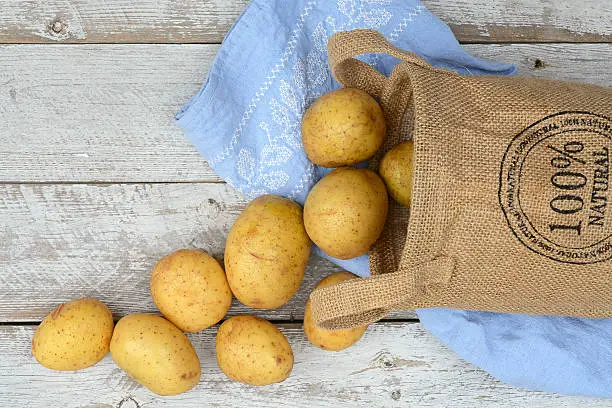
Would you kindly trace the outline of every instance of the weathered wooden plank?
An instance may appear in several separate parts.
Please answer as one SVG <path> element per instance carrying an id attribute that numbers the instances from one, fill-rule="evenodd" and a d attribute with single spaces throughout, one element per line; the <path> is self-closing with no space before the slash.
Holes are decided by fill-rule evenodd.
<path id="1" fill-rule="evenodd" d="M 47 408 L 52 400 L 53 406 L 72 407 L 134 408 L 139 407 L 240 407 L 275 408 L 280 406 L 301 407 L 442 407 L 533 407 L 546 408 L 611 406 L 610 400 L 569 396 L 524 390 L 506 385 L 457 357 L 417 323 L 381 323 L 370 326 L 361 340 L 349 349 L 336 353 L 319 350 L 310 345 L 304 335 L 300 325 L 286 324 L 281 326 L 294 351 L 295 361 L 293 372 L 285 382 L 264 387 L 253 387 L 229 381 L 218 369 L 215 356 L 215 327 L 190 337 L 201 359 L 202 375 L 199 385 L 194 389 L 177 397 L 165 398 L 156 396 L 132 380 L 116 366 L 108 356 L 96 366 L 77 372 L 54 372 L 37 364 L 31 355 L 30 343 L 34 327 L 0 326 L 0 382 L 3 386 L 0 398 L 0 406 L 26 406 L 30 408 Z"/>
<path id="2" fill-rule="evenodd" d="M 142 45 L 102 46 L 39 46 L 0 46 L 0 115 L 2 122 L 0 129 L 0 181 L 7 181 L 163 181 L 219 181 L 205 161 L 185 138 L 173 121 L 174 114 L 204 82 L 206 72 L 219 46 Z"/>
<path id="3" fill-rule="evenodd" d="M 0 43 L 82 42 L 93 43 L 107 42 L 152 43 L 213 43 L 220 42 L 232 23 L 246 6 L 248 0 L 215 0 L 186 2 L 143 0 L 136 2 L 125 0 L 50 0 L 43 2 L 33 2 L 29 0 L 19 0 L 4 3 L 0 20 Z M 461 41 L 476 42 L 529 42 L 570 41 L 581 42 L 612 41 L 612 10 L 606 0 L 590 0 L 578 2 L 571 0 L 559 0 L 551 3 L 534 0 L 494 0 L 477 4 L 470 0 L 423 0 L 424 5 L 448 23 Z"/>
<path id="4" fill-rule="evenodd" d="M 125 185 L 0 185 L 0 293 L 0 322 L 39 321 L 59 303 L 79 297 L 94 297 L 106 303 L 117 317 L 130 313 L 157 311 L 149 293 L 150 270 L 158 259 L 179 248 L 201 248 L 222 260 L 225 239 L 230 227 L 245 205 L 244 199 L 226 184 L 181 184 Z M 257 311 L 257 315 L 276 320 L 302 320 L 306 300 L 315 284 L 324 276 L 341 268 L 313 255 L 300 291 L 290 302 L 277 310 Z M 229 314 L 254 313 L 251 309 L 235 301 Z M 412 319 L 416 316 L 411 312 L 396 312 L 390 318 Z"/>
<path id="5" fill-rule="evenodd" d="M 0 182 L 133 182 L 220 181 L 203 159 L 172 122 L 173 115 L 199 88 L 218 46 L 204 45 L 113 45 L 55 46 L 28 45 L 24 46 L 0 46 L 0 114 L 2 121 L 0 128 Z M 518 62 L 522 75 L 589 82 L 604 85 L 612 85 L 612 72 L 609 68 L 612 44 L 589 44 L 575 45 L 559 44 L 539 45 L 523 44 L 519 45 L 467 45 L 467 50 L 479 56 L 509 62 Z"/>
<path id="6" fill-rule="evenodd" d="M 612 55 L 612 44 L 497 44 L 493 45 L 465 44 L 464 48 L 473 55 L 481 58 L 509 63 L 516 64 L 519 70 L 518 75 L 532 77 L 588 83 L 604 86 L 612 86 L 612 72 L 609 68 L 609 62 Z"/>
<path id="7" fill-rule="evenodd" d="M 589 0 L 577 2 L 568 0 L 550 2 L 535 0 L 498 0 L 476 3 L 472 0 L 441 1 L 437 0 L 423 0 L 424 4 L 450 26 L 458 39 L 463 42 L 495 42 L 499 43 L 538 42 L 612 42 L 612 8 L 607 0 Z"/>
<path id="8" fill-rule="evenodd" d="M 30 0 L 3 2 L 0 18 L 0 43 L 88 42 L 93 43 L 175 43 L 192 42 L 219 43 L 234 21 L 245 8 L 249 0 L 209 0 L 203 1 L 141 0 L 137 1 L 123 0 L 49 0 L 42 2 L 34 2 Z"/>

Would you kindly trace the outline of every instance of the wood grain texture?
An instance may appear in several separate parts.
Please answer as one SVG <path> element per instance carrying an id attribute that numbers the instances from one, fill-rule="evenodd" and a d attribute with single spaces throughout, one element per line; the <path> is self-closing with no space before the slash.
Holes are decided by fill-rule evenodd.
<path id="1" fill-rule="evenodd" d="M 248 0 L 208 0 L 204 1 L 144 0 L 135 1 L 121 0 L 49 0 L 42 2 L 27 0 L 15 0 L 3 3 L 0 19 L 0 43 L 52 43 L 56 42 L 79 43 L 218 43 L 247 4 Z M 578 2 L 571 0 L 546 1 L 532 0 L 493 0 L 476 4 L 470 0 L 423 0 L 424 5 L 444 21 L 448 23 L 461 42 L 591 42 L 612 41 L 612 8 L 604 0 L 586 0 Z"/>
<path id="2" fill-rule="evenodd" d="M 441 1 L 437 0 L 423 0 L 423 4 L 450 26 L 458 39 L 463 42 L 492 42 L 496 43 L 541 42 L 612 42 L 612 8 L 609 2 L 600 0 L 589 0 L 577 2 L 572 0 L 553 1 L 529 0 L 496 0 L 476 3 L 472 0 Z"/>
<path id="3" fill-rule="evenodd" d="M 172 121 L 173 115 L 200 87 L 218 46 L 212 45 L 70 45 L 24 45 L 20 46 L 0 46 L 0 116 L 3 122 L 0 128 L 0 182 L 216 182 L 220 180 Z M 465 49 L 477 56 L 519 64 L 521 75 L 587 82 L 609 86 L 612 82 L 612 72 L 609 68 L 612 45 L 608 44 L 522 44 L 518 45 L 468 45 Z"/>
<path id="4" fill-rule="evenodd" d="M 48 0 L 44 1 L 19 0 L 3 2 L 0 18 L 0 43 L 49 43 L 66 42 L 71 43 L 82 42 L 105 43 L 183 43 L 187 42 L 210 43 L 219 43 L 236 19 L 248 4 L 248 0 L 205 0 L 201 1 L 147 0 Z"/>
<path id="5" fill-rule="evenodd" d="M 97 365 L 78 372 L 55 372 L 38 365 L 31 355 L 30 342 L 35 327 L 0 326 L 0 384 L 4 385 L 0 397 L 0 406 L 26 406 L 30 408 L 47 408 L 52 400 L 53 406 L 69 408 L 78 407 L 130 408 L 181 407 L 245 407 L 274 408 L 285 406 L 294 408 L 327 407 L 381 407 L 560 408 L 612 407 L 611 400 L 567 396 L 519 389 L 503 384 L 477 368 L 465 362 L 443 346 L 417 323 L 379 323 L 369 327 L 362 339 L 351 348 L 337 353 L 321 351 L 308 343 L 299 324 L 285 324 L 280 327 L 288 339 L 294 352 L 295 362 L 292 374 L 285 382 L 263 387 L 253 387 L 231 381 L 221 373 L 216 364 L 215 343 L 216 327 L 190 336 L 201 360 L 202 370 L 201 381 L 195 389 L 176 397 L 158 397 L 132 380 L 114 364 L 109 355 Z"/>
<path id="6" fill-rule="evenodd" d="M 157 260 L 179 248 L 201 248 L 222 261 L 226 237 L 231 225 L 247 203 L 227 184 L 181 184 L 78 185 L 0 185 L 0 288 L 0 322 L 16 322 L 39 321 L 61 302 L 82 297 L 94 297 L 106 303 L 117 317 L 136 312 L 157 312 L 149 291 L 150 272 Z M 276 310 L 253 310 L 235 301 L 229 315 L 249 313 L 276 320 L 302 320 L 305 303 L 312 289 L 321 278 L 340 269 L 329 262 L 313 255 L 299 293 L 287 304 Z M 395 312 L 388 317 L 396 319 L 415 319 L 414 312 Z"/>
<path id="7" fill-rule="evenodd" d="M 297 358 L 292 376 L 284 383 L 257 389 L 229 381 L 217 368 L 214 353 L 215 328 L 190 336 L 203 363 L 202 381 L 196 389 L 179 397 L 163 398 L 154 395 L 127 377 L 108 357 L 92 368 L 75 373 L 53 372 L 35 363 L 29 347 L 35 326 L 11 326 L 10 322 L 37 322 L 57 304 L 81 296 L 95 296 L 108 304 L 117 318 L 131 312 L 156 312 L 147 288 L 150 271 L 157 259 L 178 248 L 201 248 L 220 258 L 229 227 L 245 205 L 244 199 L 220 180 L 172 122 L 173 113 L 198 90 L 217 51 L 219 43 L 249 0 L 137 0 L 15 0 L 2 2 L 0 17 L 0 44 L 51 43 L 55 45 L 0 45 L 0 323 L 0 383 L 0 406 L 110 408 L 240 406 L 273 407 L 397 407 L 612 407 L 611 401 L 527 391 L 508 386 L 460 359 L 416 323 L 383 322 L 371 326 L 362 340 L 349 350 L 328 354 L 309 345 L 298 323 L 281 323 Z M 612 7 L 600 0 L 581 1 L 495 0 L 475 4 L 473 0 L 424 0 L 424 4 L 450 25 L 461 42 L 612 42 Z M 476 55 L 520 64 L 521 74 L 611 85 L 610 44 L 519 45 L 470 45 L 465 48 Z M 321 277 L 339 268 L 313 256 L 298 295 L 278 311 L 258 311 L 254 314 L 273 320 L 300 321 L 308 293 Z M 254 312 L 235 301 L 229 315 Z M 413 311 L 391 314 L 392 319 L 414 319 Z M 161 43 L 111 45 L 98 43 Z"/>
<path id="8" fill-rule="evenodd" d="M 137 181 L 220 181 L 205 161 L 185 138 L 173 121 L 174 114 L 200 87 L 219 46 L 144 45 L 80 46 L 39 46 L 0 46 L 0 113 L 3 123 L 0 129 L 0 181 L 70 182 Z"/>

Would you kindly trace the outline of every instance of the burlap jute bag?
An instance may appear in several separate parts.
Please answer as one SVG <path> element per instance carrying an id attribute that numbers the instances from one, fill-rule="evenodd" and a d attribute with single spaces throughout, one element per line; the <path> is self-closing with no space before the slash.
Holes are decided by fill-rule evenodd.
<path id="1" fill-rule="evenodd" d="M 434 68 L 411 53 L 396 49 L 375 31 L 359 30 L 335 34 L 328 43 L 330 64 L 335 77 L 343 86 L 361 88 L 379 100 L 390 129 L 384 146 L 370 164 L 375 171 L 382 155 L 400 141 L 414 139 L 414 172 L 411 210 L 392 203 L 384 232 L 369 254 L 372 277 L 348 281 L 314 291 L 311 297 L 314 320 L 323 327 L 335 329 L 367 324 L 382 318 L 392 309 L 440 307 L 490 311 L 577 316 L 596 318 L 612 317 L 612 208 L 608 208 L 609 155 L 612 145 L 612 90 L 597 86 L 529 78 L 488 76 L 461 76 L 453 72 Z M 354 56 L 366 53 L 388 53 L 402 60 L 387 78 Z"/>

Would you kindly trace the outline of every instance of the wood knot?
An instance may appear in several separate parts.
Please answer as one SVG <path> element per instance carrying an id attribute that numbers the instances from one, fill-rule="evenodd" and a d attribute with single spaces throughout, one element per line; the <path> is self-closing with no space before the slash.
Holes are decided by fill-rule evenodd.
<path id="1" fill-rule="evenodd" d="M 539 59 L 535 59 L 533 69 L 542 69 L 546 66 L 545 65 L 543 61 Z"/>
<path id="2" fill-rule="evenodd" d="M 65 27 L 65 25 L 62 21 L 58 20 L 55 20 L 51 25 L 51 31 L 56 34 L 60 34 L 64 31 Z"/>
<path id="3" fill-rule="evenodd" d="M 140 406 L 138 402 L 132 397 L 126 397 L 121 400 L 118 405 L 117 408 L 140 408 Z"/>
<path id="4" fill-rule="evenodd" d="M 401 398 L 401 394 L 400 390 L 396 390 L 391 393 L 391 398 L 396 401 L 400 399 Z"/>

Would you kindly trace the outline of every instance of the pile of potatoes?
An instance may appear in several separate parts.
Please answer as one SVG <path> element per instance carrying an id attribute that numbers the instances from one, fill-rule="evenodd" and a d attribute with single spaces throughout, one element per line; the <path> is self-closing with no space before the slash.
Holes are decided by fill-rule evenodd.
<path id="1" fill-rule="evenodd" d="M 380 163 L 379 174 L 367 169 L 350 167 L 372 157 L 382 146 L 386 133 L 386 125 L 383 113 L 377 102 L 368 94 L 358 89 L 344 88 L 323 95 L 305 113 L 302 124 L 302 139 L 306 154 L 313 163 L 325 167 L 337 167 L 315 185 L 308 196 L 304 208 L 304 224 L 310 239 L 327 254 L 338 259 L 350 259 L 367 253 L 382 232 L 386 220 L 388 208 L 388 192 L 400 205 L 409 206 L 411 194 L 413 142 L 409 141 L 399 144 L 386 153 Z"/>
<path id="2" fill-rule="evenodd" d="M 62 304 L 47 316 L 39 326 L 32 339 L 32 354 L 43 366 L 56 370 L 79 370 L 94 365 L 110 353 L 116 364 L 135 380 L 159 395 L 175 395 L 189 390 L 198 384 L 201 374 L 200 362 L 194 347 L 184 332 L 199 332 L 221 322 L 227 314 L 234 296 L 245 305 L 257 309 L 275 309 L 287 303 L 299 289 L 309 257 L 312 241 L 333 258 L 348 259 L 367 253 L 382 231 L 388 212 L 388 193 L 400 204 L 409 205 L 412 179 L 412 142 L 405 142 L 391 149 L 380 163 L 379 175 L 370 170 L 350 166 L 368 160 L 379 150 L 385 138 L 386 128 L 383 112 L 375 100 L 361 90 L 345 88 L 324 95 L 307 110 L 302 121 L 302 134 L 305 151 L 312 162 L 325 167 L 338 167 L 315 184 L 303 207 L 288 199 L 271 195 L 260 196 L 248 204 L 231 228 L 226 243 L 223 268 L 217 260 L 203 251 L 187 249 L 179 250 L 159 260 L 153 269 L 150 279 L 151 296 L 163 317 L 150 314 L 133 314 L 123 317 L 114 325 L 112 314 L 108 307 L 97 299 L 83 298 Z M 265 385 L 283 381 L 290 376 L 294 360 L 292 348 L 283 333 L 272 323 L 254 316 L 234 316 L 219 325 L 216 340 L 217 363 L 222 372 L 233 380 L 253 385 Z M 324 350 L 342 350 L 359 341 L 367 326 L 344 330 L 326 330 L 314 324 L 308 300 L 303 321 L 305 335 L 312 344 Z M 318 288 L 358 277 L 348 272 L 339 272 L 320 280 Z"/>

